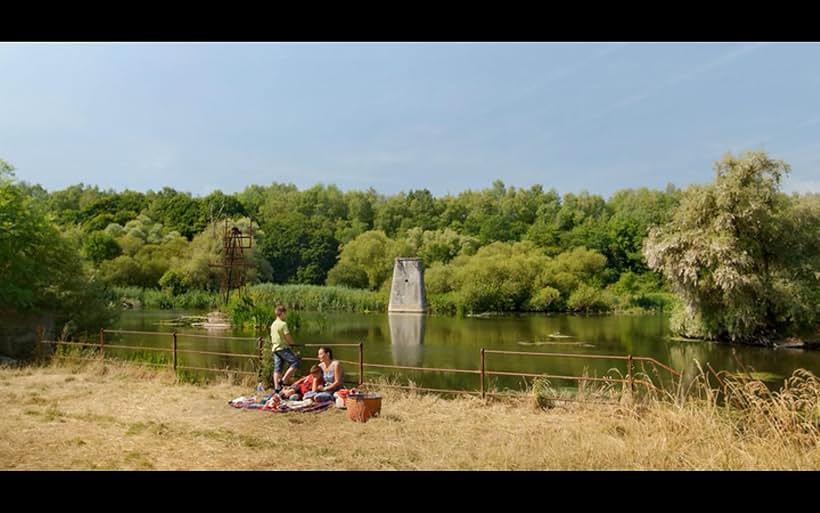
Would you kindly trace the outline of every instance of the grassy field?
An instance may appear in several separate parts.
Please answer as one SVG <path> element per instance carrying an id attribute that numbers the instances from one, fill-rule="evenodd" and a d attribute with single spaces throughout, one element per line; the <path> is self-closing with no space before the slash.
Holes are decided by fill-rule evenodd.
<path id="1" fill-rule="evenodd" d="M 730 399 L 734 409 L 721 408 L 708 392 L 699 398 L 676 401 L 670 398 L 636 405 L 625 400 L 615 405 L 565 403 L 545 410 L 535 407 L 532 398 L 486 401 L 470 397 L 447 399 L 432 395 L 385 391 L 381 416 L 363 424 L 350 421 L 343 410 L 332 409 L 318 414 L 282 414 L 230 408 L 226 401 L 252 391 L 250 384 L 238 384 L 227 376 L 207 385 L 181 384 L 173 373 L 124 363 L 99 361 L 83 364 L 62 362 L 19 368 L 0 368 L 0 398 L 4 409 L 0 424 L 0 468 L 12 469 L 820 469 L 820 387 L 814 376 L 798 376 L 781 395 L 768 396 L 753 383 L 739 384 Z"/>

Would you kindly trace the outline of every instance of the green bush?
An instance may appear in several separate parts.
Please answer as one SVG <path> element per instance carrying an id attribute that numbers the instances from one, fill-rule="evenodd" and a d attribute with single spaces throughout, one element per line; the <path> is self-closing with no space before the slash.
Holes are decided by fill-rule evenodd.
<path id="1" fill-rule="evenodd" d="M 326 283 L 329 286 L 341 286 L 359 289 L 367 289 L 369 285 L 368 276 L 363 268 L 355 264 L 348 262 L 341 262 L 329 271 Z"/>
<path id="2" fill-rule="evenodd" d="M 96 231 L 87 236 L 84 244 L 83 251 L 84 255 L 98 265 L 101 261 L 113 259 L 121 254 L 122 250 L 113 237 L 102 231 Z"/>
<path id="3" fill-rule="evenodd" d="M 187 291 L 187 288 L 184 282 L 185 278 L 183 274 L 178 271 L 172 269 L 165 272 L 159 281 L 159 285 L 163 290 L 168 292 L 173 295 L 179 295 Z"/>
<path id="4" fill-rule="evenodd" d="M 528 311 L 542 312 L 559 310 L 562 306 L 561 294 L 557 289 L 550 287 L 543 287 L 532 295 L 526 305 Z"/>
<path id="5" fill-rule="evenodd" d="M 433 314 L 446 315 L 456 315 L 458 314 L 461 303 L 456 294 L 452 293 L 443 293 L 439 294 L 427 294 L 429 312 Z M 463 314 L 463 306 L 460 309 Z"/>
<path id="6" fill-rule="evenodd" d="M 230 302 L 227 310 L 232 322 L 235 326 L 239 326 L 253 328 L 260 331 L 263 331 L 272 324 L 275 318 L 275 313 L 273 308 L 259 307 L 248 295 L 236 296 Z"/>
<path id="7" fill-rule="evenodd" d="M 610 310 L 614 303 L 614 299 L 608 291 L 598 289 L 586 284 L 581 284 L 571 293 L 567 303 L 568 308 L 574 312 L 582 312 L 586 313 L 593 312 L 602 312 Z"/>

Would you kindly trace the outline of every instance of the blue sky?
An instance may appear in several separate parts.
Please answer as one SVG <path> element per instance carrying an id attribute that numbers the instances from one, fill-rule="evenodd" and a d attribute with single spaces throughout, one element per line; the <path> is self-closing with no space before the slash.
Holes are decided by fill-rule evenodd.
<path id="1" fill-rule="evenodd" d="M 344 190 L 373 188 L 387 194 L 425 188 L 437 195 L 489 187 L 496 178 L 519 188 L 538 183 L 563 193 L 585 190 L 607 196 L 621 188 L 680 186 L 713 180 L 712 163 L 728 151 L 763 149 L 793 166 L 784 189 L 820 192 L 820 44 L 648 44 L 644 43 L 538 44 L 157 44 L 26 44 L 0 43 L 0 157 L 16 165 L 18 178 L 54 190 L 81 182 L 107 188 L 147 191 L 169 186 L 201 195 L 212 191 L 235 192 L 250 184 L 293 183 L 303 189 L 318 183 L 336 184 Z"/>

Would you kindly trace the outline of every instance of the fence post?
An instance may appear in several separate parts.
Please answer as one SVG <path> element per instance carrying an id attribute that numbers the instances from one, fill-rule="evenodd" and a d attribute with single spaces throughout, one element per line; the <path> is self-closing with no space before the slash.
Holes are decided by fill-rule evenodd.
<path id="1" fill-rule="evenodd" d="M 634 393 L 633 370 L 633 363 L 632 356 L 630 353 L 627 357 L 627 380 L 629 388 L 630 394 Z"/>
<path id="2" fill-rule="evenodd" d="M 173 370 L 177 370 L 177 332 L 173 330 L 172 335 L 172 360 Z"/>
<path id="3" fill-rule="evenodd" d="M 38 324 L 35 330 L 35 355 L 37 359 L 45 357 L 45 352 L 43 342 L 44 334 L 44 330 L 43 326 Z"/>
<path id="4" fill-rule="evenodd" d="M 485 349 L 481 347 L 480 354 L 480 386 L 481 398 L 484 399 L 485 397 Z"/>
<path id="5" fill-rule="evenodd" d="M 267 387 L 267 380 L 272 379 L 270 376 L 266 377 L 265 375 L 264 360 L 264 355 L 263 351 L 264 345 L 264 341 L 263 337 L 258 337 L 257 342 L 257 347 L 258 369 L 257 378 L 260 379 Z"/>
<path id="6" fill-rule="evenodd" d="M 363 347 L 363 343 L 360 342 L 358 345 L 359 369 L 359 383 L 360 388 L 364 382 L 364 376 Z"/>
<path id="7" fill-rule="evenodd" d="M 100 328 L 99 339 L 99 344 L 101 356 L 104 358 L 104 328 Z"/>

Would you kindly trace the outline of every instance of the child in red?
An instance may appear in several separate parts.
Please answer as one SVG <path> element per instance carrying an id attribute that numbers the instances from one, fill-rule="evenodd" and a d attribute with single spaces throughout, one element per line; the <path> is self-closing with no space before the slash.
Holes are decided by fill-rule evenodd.
<path id="1" fill-rule="evenodd" d="M 298 400 L 314 395 L 324 383 L 322 371 L 318 365 L 313 365 L 308 375 L 298 380 L 290 386 L 284 388 L 280 395 L 283 399 L 294 400 Z"/>

